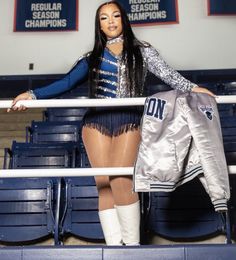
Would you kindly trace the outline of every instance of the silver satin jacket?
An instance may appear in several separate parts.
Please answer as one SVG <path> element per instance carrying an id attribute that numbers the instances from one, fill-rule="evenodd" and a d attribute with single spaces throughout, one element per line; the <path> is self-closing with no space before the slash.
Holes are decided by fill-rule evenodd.
<path id="1" fill-rule="evenodd" d="M 136 162 L 134 169 L 134 190 L 143 192 L 162 191 L 169 192 L 175 190 L 176 187 L 189 181 L 198 176 L 203 185 L 210 197 L 216 211 L 223 211 L 227 210 L 227 201 L 230 197 L 229 180 L 227 166 L 224 153 L 219 116 L 215 99 L 207 94 L 189 92 L 185 93 L 178 90 L 172 90 L 170 91 L 158 93 L 147 98 L 145 104 L 144 112 L 141 125 L 141 135 L 142 137 Z"/>

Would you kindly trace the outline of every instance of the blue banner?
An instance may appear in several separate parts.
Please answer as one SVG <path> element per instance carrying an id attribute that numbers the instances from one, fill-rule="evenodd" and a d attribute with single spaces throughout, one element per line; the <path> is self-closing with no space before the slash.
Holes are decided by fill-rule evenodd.
<path id="1" fill-rule="evenodd" d="M 78 0 L 15 0 L 15 10 L 14 31 L 57 31 L 78 30 Z"/>
<path id="2" fill-rule="evenodd" d="M 173 23 L 177 23 L 179 22 L 178 15 L 178 5 L 177 0 L 118 0 L 122 5 L 125 9 L 128 15 L 130 21 L 132 25 L 142 26 L 146 25 L 167 24 Z"/>
<path id="3" fill-rule="evenodd" d="M 208 14 L 211 15 L 235 15 L 236 13 L 236 0 L 208 0 Z"/>

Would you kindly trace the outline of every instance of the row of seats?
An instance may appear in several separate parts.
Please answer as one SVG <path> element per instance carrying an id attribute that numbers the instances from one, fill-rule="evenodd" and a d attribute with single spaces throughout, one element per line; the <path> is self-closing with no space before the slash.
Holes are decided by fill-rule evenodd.
<path id="1" fill-rule="evenodd" d="M 14 217 L 17 221 L 18 225 L 25 232 L 18 232 L 19 237 L 14 236 L 15 224 L 11 233 L 5 221 L 5 230 L 8 230 L 8 238 L 5 233 L 1 241 L 29 241 L 49 234 L 53 235 L 56 244 L 60 244 L 65 236 L 69 234 L 73 234 L 88 239 L 102 239 L 103 237 L 97 213 L 97 192 L 93 177 L 81 177 L 79 178 L 49 178 L 44 181 L 44 189 L 49 189 L 47 193 L 48 197 L 39 205 L 43 206 L 41 216 L 44 220 L 49 219 L 50 223 L 43 222 L 39 219 L 37 214 L 32 215 L 38 220 L 42 222 L 37 223 L 34 219 L 34 226 L 44 226 L 44 231 L 36 232 L 31 231 L 31 222 L 25 221 L 24 216 L 25 212 L 14 212 Z M 181 238 L 202 237 L 210 234 L 221 233 L 227 233 L 226 220 L 226 216 L 219 214 L 215 214 L 208 196 L 202 188 L 201 184 L 196 181 L 177 189 L 174 193 L 160 193 L 142 194 L 142 238 L 145 239 L 147 232 L 151 231 L 163 236 L 175 238 Z M 77 124 L 71 124 L 71 131 L 68 131 L 69 122 L 38 122 L 33 121 L 31 126 L 27 128 L 27 142 L 23 143 L 13 142 L 11 150 L 6 150 L 10 157 L 7 168 L 19 169 L 26 168 L 56 168 L 79 167 L 90 167 L 86 155 L 78 145 L 79 135 L 79 126 L 75 132 L 74 127 Z M 20 187 L 29 181 L 27 192 L 30 192 L 32 185 L 32 180 L 18 180 L 14 179 L 12 185 L 13 190 Z M 29 196 L 23 197 L 19 192 L 17 200 L 24 201 L 28 205 Z M 76 142 L 68 141 L 68 132 L 73 132 Z M 43 199 L 34 195 L 36 202 Z M 27 216 L 33 213 L 28 210 Z M 16 207 L 18 210 L 23 208 L 21 206 Z M 54 197 L 54 202 L 49 199 Z M 14 206 L 19 203 L 14 201 Z M 45 207 L 49 210 L 44 212 Z M 2 210 L 2 214 L 7 213 Z M 29 235 L 33 233 L 33 237 Z M 8 225 L 11 225 L 10 220 Z M 36 139 L 39 143 L 35 142 Z"/>
<path id="2" fill-rule="evenodd" d="M 0 218 L 11 217 L 5 219 L 3 226 L 0 225 L 0 241 L 10 243 L 36 242 L 35 240 L 53 237 L 55 244 L 63 244 L 63 240 L 68 236 L 72 234 L 88 240 L 94 239 L 103 240 L 103 235 L 98 216 L 98 194 L 95 184 L 94 177 L 83 177 L 69 178 L 52 178 L 2 179 L 0 185 L 0 190 L 4 195 L 4 203 L 5 207 L 1 207 Z M 82 109 L 77 109 L 77 114 L 73 108 L 70 112 L 73 114 L 73 120 L 61 121 L 48 121 L 49 119 L 55 117 L 50 115 L 50 111 L 45 112 L 48 116 L 47 121 L 34 121 L 26 129 L 26 141 L 23 143 L 13 141 L 11 149 L 5 148 L 4 165 L 4 169 L 31 169 L 60 168 L 89 167 L 89 163 L 82 143 L 80 134 L 82 117 L 78 114 L 83 113 Z M 57 109 L 56 113 L 63 115 L 63 109 Z M 13 191 L 15 195 L 13 202 L 11 196 Z M 20 231 L 17 236 L 14 235 L 16 230 Z M 11 223 L 14 219 L 14 225 Z"/>
<path id="3" fill-rule="evenodd" d="M 31 241 L 49 236 L 54 237 L 55 244 L 61 244 L 67 235 L 72 234 L 87 239 L 103 239 L 103 235 L 98 216 L 98 195 L 96 186 L 93 177 L 66 177 L 64 178 L 25 178 L 2 179 L 0 182 L 0 192 L 2 195 L 0 201 L 0 219 L 2 220 L 0 226 L 0 241 L 5 242 L 24 242 Z M 78 165 L 76 156 L 78 147 L 73 142 L 60 144 L 32 143 L 19 143 L 14 141 L 11 149 L 7 149 L 5 158 L 10 157 L 8 160 L 8 168 L 13 169 L 21 169 L 68 168 L 72 168 Z"/>
<path id="4" fill-rule="evenodd" d="M 0 217 L 2 221 L 0 225 L 0 240 L 7 242 L 21 242 L 30 241 L 48 236 L 53 236 L 56 244 L 62 244 L 64 238 L 68 235 L 73 234 L 86 239 L 103 239 L 103 236 L 97 213 L 97 192 L 93 176 L 76 178 L 41 178 L 19 179 L 0 179 L 0 192 L 4 193 L 4 199 L 0 201 Z M 147 239 L 150 232 L 169 238 L 192 239 L 190 238 L 200 239 L 211 234 L 224 233 L 230 243 L 231 230 L 235 231 L 235 195 L 229 205 L 231 222 L 230 228 L 228 215 L 215 213 L 208 196 L 202 188 L 201 184 L 196 180 L 179 188 L 173 193 L 140 193 L 142 220 L 141 230 L 142 243 L 148 243 Z M 47 109 L 44 114 L 44 122 L 33 121 L 26 131 L 26 143 L 13 142 L 11 149 L 6 149 L 4 167 L 13 169 L 26 168 L 53 168 L 76 167 L 90 167 L 83 145 L 80 134 L 81 126 L 81 121 L 86 110 L 77 108 L 71 109 L 59 108 L 55 109 Z M 219 108 L 225 147 L 228 163 L 235 164 L 234 147 L 236 133 L 235 130 L 234 105 L 220 105 Z M 234 193 L 236 187 L 234 179 L 231 175 L 231 187 Z M 19 235 L 14 237 L 15 229 Z M 15 198 L 10 197 L 14 192 Z M 41 197 L 36 196 L 41 193 Z"/>

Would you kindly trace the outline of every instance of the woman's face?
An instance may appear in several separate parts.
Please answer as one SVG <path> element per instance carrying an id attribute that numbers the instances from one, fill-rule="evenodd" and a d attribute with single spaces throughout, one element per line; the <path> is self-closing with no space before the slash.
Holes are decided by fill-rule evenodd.
<path id="1" fill-rule="evenodd" d="M 99 13 L 100 27 L 104 34 L 106 35 L 107 39 L 109 39 L 117 37 L 122 34 L 123 29 L 122 25 L 121 14 L 119 8 L 114 4 L 109 4 L 105 5 L 101 8 Z"/>

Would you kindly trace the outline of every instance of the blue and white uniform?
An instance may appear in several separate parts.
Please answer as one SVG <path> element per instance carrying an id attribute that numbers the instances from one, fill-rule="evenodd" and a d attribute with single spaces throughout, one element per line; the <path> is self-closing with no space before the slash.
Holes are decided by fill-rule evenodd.
<path id="1" fill-rule="evenodd" d="M 126 62 L 122 59 L 122 55 L 115 55 L 106 47 L 102 56 L 100 69 L 97 71 L 98 77 L 96 84 L 96 89 L 95 98 L 125 98 L 130 97 L 129 84 L 126 75 Z M 84 124 L 98 129 L 105 134 L 110 135 L 117 135 L 125 131 L 139 128 L 142 111 L 137 107 L 123 107 L 121 108 L 91 109 L 85 116 Z M 140 43 L 140 48 L 143 58 L 144 78 L 149 70 L 151 72 L 173 88 L 178 89 L 184 92 L 190 91 L 196 84 L 193 83 L 186 79 L 166 64 L 156 49 L 147 43 Z M 51 98 L 61 94 L 73 88 L 88 77 L 89 68 L 88 61 L 89 54 L 82 57 L 70 72 L 66 74 L 64 78 L 42 88 L 35 89 L 33 93 L 37 99 Z M 143 90 L 143 85 L 139 87 Z M 135 96 L 133 92 L 131 96 Z"/>

